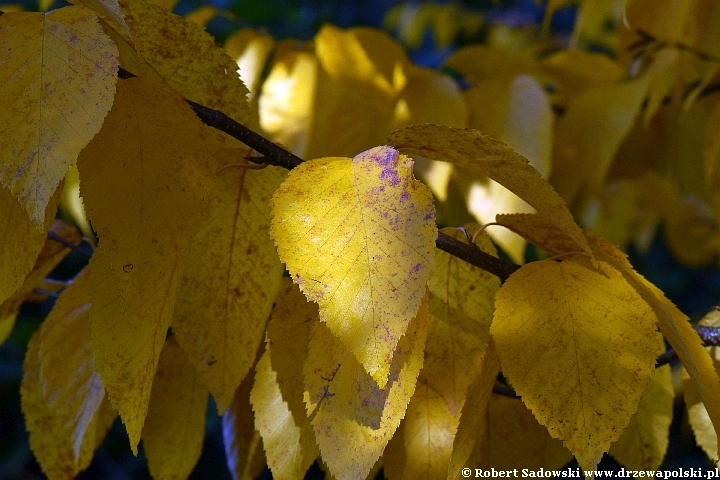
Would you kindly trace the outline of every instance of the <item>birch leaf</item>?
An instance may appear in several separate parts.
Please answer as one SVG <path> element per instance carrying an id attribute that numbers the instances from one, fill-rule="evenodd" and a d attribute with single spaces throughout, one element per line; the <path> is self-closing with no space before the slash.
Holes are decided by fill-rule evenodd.
<path id="1" fill-rule="evenodd" d="M 340 480 L 365 478 L 381 455 L 404 415 L 409 401 L 415 389 L 417 377 L 423 362 L 423 355 L 429 318 L 427 302 L 423 302 L 417 316 L 411 323 L 397 346 L 391 367 L 388 384 L 384 390 L 380 390 L 373 378 L 369 376 L 344 345 L 330 331 L 323 323 L 313 323 L 310 339 L 310 351 L 304 367 L 306 406 L 323 460 L 334 476 Z"/>
<path id="2" fill-rule="evenodd" d="M 419 155 L 436 160 L 448 161 L 458 166 L 488 177 L 502 185 L 532 206 L 541 214 L 546 216 L 559 228 L 565 232 L 584 250 L 589 253 L 590 249 L 579 226 L 575 223 L 571 214 L 563 200 L 529 163 L 526 159 L 503 143 L 485 136 L 475 130 L 446 127 L 435 125 L 415 125 L 394 132 L 387 139 L 388 143 L 407 153 Z"/>
<path id="3" fill-rule="evenodd" d="M 5 127 L 0 145 L 0 180 L 20 202 L 34 224 L 39 229 L 43 226 L 47 207 L 54 192 L 80 151 L 99 130 L 112 103 L 115 90 L 118 51 L 114 44 L 103 32 L 95 14 L 83 8 L 70 6 L 47 13 L 14 12 L 0 16 L 0 84 L 4 85 L 0 92 L 0 104 L 5 106 L 0 112 L 0 123 Z"/>
<path id="4" fill-rule="evenodd" d="M 146 413 L 154 373 L 171 318 L 186 256 L 194 232 L 193 227 L 202 223 L 211 197 L 210 182 L 195 160 L 194 154 L 204 146 L 205 128 L 181 98 L 167 87 L 151 79 L 132 79 L 120 82 L 115 103 L 101 131 L 81 154 L 78 164 L 81 177 L 81 193 L 87 205 L 87 211 L 101 242 L 92 259 L 91 299 L 94 306 L 91 310 L 92 333 L 97 365 L 109 396 L 127 427 L 132 448 L 135 452 Z"/>
<path id="5" fill-rule="evenodd" d="M 59 298 L 50 314 L 32 338 L 28 346 L 23 369 L 25 373 L 21 388 L 22 406 L 30 437 L 31 448 L 47 476 L 51 478 L 72 478 L 89 465 L 95 451 L 109 428 L 114 416 L 100 415 L 101 407 L 105 392 L 99 376 L 94 367 L 93 353 L 90 342 L 89 302 L 88 285 L 89 271 L 80 274 Z"/>
<path id="6" fill-rule="evenodd" d="M 541 423 L 573 453 L 584 470 L 593 470 L 602 456 L 627 426 L 654 369 L 656 349 L 655 336 L 655 316 L 647 304 L 623 278 L 621 274 L 604 262 L 599 262 L 597 271 L 576 262 L 547 260 L 526 265 L 512 275 L 497 294 L 495 318 L 491 329 L 503 367 L 503 372 Z M 566 374 L 559 376 L 555 373 L 559 370 Z"/>
<path id="7" fill-rule="evenodd" d="M 625 278 L 642 297 L 652 309 L 656 317 L 659 330 L 677 353 L 684 367 L 692 380 L 703 403 L 716 433 L 720 430 L 720 380 L 714 366 L 713 361 L 698 335 L 689 322 L 689 318 L 664 296 L 663 292 L 633 270 L 626 256 L 618 248 L 599 237 L 588 235 L 596 254 L 619 270 Z"/>
<path id="8" fill-rule="evenodd" d="M 315 435 L 306 414 L 303 399 L 304 386 L 302 368 L 308 353 L 308 341 L 312 322 L 319 322 L 317 306 L 307 300 L 290 279 L 284 279 L 283 294 L 274 310 L 267 332 L 267 348 L 256 367 L 255 381 L 250 396 L 255 416 L 255 424 L 263 439 L 268 465 L 275 478 L 286 479 L 302 479 L 310 466 L 319 454 L 315 441 Z"/>
<path id="9" fill-rule="evenodd" d="M 249 125 L 253 122 L 253 114 L 247 99 L 248 91 L 237 73 L 237 65 L 202 27 L 171 13 L 165 8 L 140 0 L 120 0 L 119 5 L 123 12 L 133 40 L 141 57 L 157 72 L 159 76 L 184 97 L 199 104 L 221 111 L 242 124 Z"/>
<path id="10" fill-rule="evenodd" d="M 669 444 L 670 426 L 673 414 L 674 391 L 672 382 L 670 366 L 666 365 L 657 369 L 652 375 L 648 386 L 640 400 L 638 409 L 620 438 L 611 446 L 609 454 L 629 470 L 657 470 L 663 462 Z M 657 347 L 656 351 L 658 355 L 665 351 L 665 342 L 658 333 Z"/>
<path id="11" fill-rule="evenodd" d="M 357 155 L 353 160 L 342 158 L 327 158 L 307 162 L 292 171 L 273 197 L 271 204 L 273 215 L 270 232 L 277 246 L 280 257 L 307 298 L 319 304 L 321 319 L 357 358 L 381 388 L 386 385 L 395 346 L 419 308 L 433 263 L 434 243 L 437 234 L 431 192 L 412 176 L 412 161 L 389 147 L 377 147 Z"/>
<path id="12" fill-rule="evenodd" d="M 261 170 L 234 168 L 221 169 L 216 180 L 216 191 L 207 219 L 196 234 L 188 255 L 188 261 L 171 323 L 178 341 L 188 355 L 202 381 L 207 385 L 215 400 L 219 411 L 226 411 L 236 389 L 255 361 L 257 351 L 264 337 L 265 326 L 280 287 L 283 269 L 268 233 L 270 218 L 269 200 L 286 174 L 281 168 L 269 167 Z"/>
<path id="13" fill-rule="evenodd" d="M 165 342 L 159 361 L 152 387 L 147 418 L 142 434 L 143 444 L 150 472 L 154 479 L 178 479 L 187 478 L 192 471 L 200 456 L 204 439 L 208 393 L 185 354 L 174 337 L 170 337 Z"/>

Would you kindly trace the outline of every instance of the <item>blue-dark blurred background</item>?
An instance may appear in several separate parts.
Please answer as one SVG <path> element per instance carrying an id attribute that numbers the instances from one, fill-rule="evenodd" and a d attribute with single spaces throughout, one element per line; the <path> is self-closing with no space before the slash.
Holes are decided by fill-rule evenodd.
<path id="1" fill-rule="evenodd" d="M 263 29 L 277 39 L 292 38 L 310 40 L 323 24 L 330 23 L 343 27 L 363 25 L 381 28 L 387 13 L 402 2 L 391 0 L 213 0 L 210 4 L 231 14 L 215 17 L 206 28 L 221 43 L 233 31 L 249 26 Z M 20 407 L 19 394 L 24 353 L 29 338 L 52 306 L 52 299 L 44 303 L 25 305 L 10 337 L 0 348 L 0 478 L 32 480 L 44 477 L 30 450 Z M 660 232 L 648 250 L 642 253 L 631 245 L 629 252 L 633 265 L 695 321 L 720 301 L 720 271 L 715 268 L 688 269 L 678 264 L 667 249 Z M 132 457 L 123 425 L 117 420 L 90 467 L 79 479 L 137 479 L 150 478 L 142 450 L 138 457 Z M 532 0 L 502 1 L 480 0 L 454 1 L 459 11 L 469 14 L 480 13 L 486 23 L 503 23 L 514 26 L 539 25 L 543 19 L 545 3 Z M 711 464 L 696 445 L 686 421 L 682 400 L 677 399 L 670 447 L 663 468 L 694 467 L 710 468 Z M 207 418 L 207 433 L 202 456 L 191 478 L 202 479 L 231 479 L 225 463 L 220 418 L 211 402 Z M 463 44 L 481 41 L 488 31 L 481 28 L 473 33 L 459 36 L 452 44 L 438 48 L 429 29 L 418 46 L 409 52 L 413 62 L 436 69 L 454 49 Z M 575 18 L 575 9 L 571 6 L 557 12 L 551 24 L 551 31 L 566 35 L 571 32 Z M 81 255 L 72 254 L 52 276 L 59 279 L 71 277 L 85 260 Z M 208 3 L 200 0 L 180 0 L 174 11 L 182 16 Z M 324 478 L 321 470 L 313 466 L 307 478 Z M 18 2 L 27 10 L 38 10 L 36 1 Z M 605 458 L 600 467 L 619 468 L 610 458 Z M 55 8 L 65 5 L 58 0 L 51 6 Z M 261 477 L 271 478 L 267 470 Z"/>

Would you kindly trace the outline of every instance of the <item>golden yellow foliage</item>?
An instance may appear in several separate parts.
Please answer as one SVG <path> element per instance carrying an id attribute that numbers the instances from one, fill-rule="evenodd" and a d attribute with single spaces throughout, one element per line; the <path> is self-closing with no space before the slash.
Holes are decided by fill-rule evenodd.
<path id="1" fill-rule="evenodd" d="M 237 389 L 232 402 L 223 415 L 222 423 L 225 452 L 228 466 L 235 480 L 255 480 L 266 466 L 266 461 L 261 437 L 254 425 L 252 408 L 250 402 L 250 396 L 255 371 L 251 371 Z"/>
<path id="2" fill-rule="evenodd" d="M 598 269 L 570 260 L 558 261 L 546 260 L 526 265 L 511 276 L 497 294 L 495 317 L 491 329 L 503 367 L 503 372 L 541 423 L 573 453 L 584 470 L 592 470 L 629 422 L 654 370 L 656 346 L 655 339 L 655 315 L 646 303 L 624 279 L 621 274 L 606 263 L 598 262 Z M 561 376 L 555 375 L 558 369 L 566 373 Z"/>
<path id="3" fill-rule="evenodd" d="M 100 377 L 94 366 L 93 350 L 90 343 L 89 300 L 88 286 L 89 272 L 83 272 L 75 279 L 55 305 L 50 315 L 31 339 L 24 365 L 25 376 L 22 385 L 22 406 L 30 434 L 31 446 L 46 475 L 54 479 L 70 479 L 89 466 L 95 450 L 99 445 L 116 416 L 114 412 L 107 414 L 108 404 L 103 407 L 105 392 Z"/>
<path id="4" fill-rule="evenodd" d="M 283 479 L 302 479 L 319 452 L 316 445 L 314 432 L 306 415 L 303 400 L 304 387 L 302 367 L 307 357 L 310 329 L 313 322 L 319 322 L 317 306 L 307 300 L 290 279 L 285 279 L 283 293 L 268 325 L 266 350 L 256 367 L 255 381 L 250 396 L 255 416 L 255 424 L 262 437 L 268 464 L 274 478 Z"/>
<path id="5" fill-rule="evenodd" d="M 18 12 L 0 16 L 0 43 L 2 50 L 0 65 L 0 104 L 5 105 L 0 114 L 0 122 L 5 128 L 0 150 L 3 162 L 0 166 L 0 180 L 20 203 L 38 229 L 42 228 L 52 195 L 81 150 L 99 130 L 108 111 L 112 105 L 115 89 L 118 51 L 114 44 L 101 29 L 96 15 L 81 7 L 65 7 L 46 14 Z"/>
<path id="6" fill-rule="evenodd" d="M 386 385 L 395 346 L 420 306 L 433 262 L 436 229 L 431 195 L 427 188 L 412 176 L 412 160 L 389 147 L 378 147 L 357 155 L 354 159 L 328 158 L 307 162 L 292 171 L 273 197 L 271 205 L 273 216 L 270 232 L 293 279 L 309 299 L 320 304 L 320 317 L 341 340 L 381 387 Z M 390 211 L 385 206 L 389 204 L 395 205 Z"/>
<path id="7" fill-rule="evenodd" d="M 270 213 L 268 201 L 285 176 L 285 172 L 277 167 L 270 167 L 260 170 L 250 170 L 229 165 L 219 170 L 215 183 L 215 196 L 211 204 L 207 220 L 201 225 L 192 242 L 171 323 L 180 344 L 187 353 L 200 378 L 207 385 L 221 412 L 227 408 L 237 387 L 253 365 L 257 351 L 264 337 L 266 323 L 280 287 L 283 269 L 269 235 Z"/>
<path id="8" fill-rule="evenodd" d="M 409 401 L 415 389 L 417 377 L 423 362 L 423 355 L 429 319 L 428 307 L 426 299 L 417 314 L 398 343 L 390 369 L 388 383 L 383 390 L 379 389 L 375 379 L 368 375 L 352 354 L 332 333 L 322 322 L 315 322 L 311 327 L 309 352 L 304 368 L 306 406 L 323 460 L 333 475 L 340 480 L 366 477 L 390 440 L 404 415 Z"/>
<path id="9" fill-rule="evenodd" d="M 153 382 L 146 421 L 142 431 L 143 447 L 148 460 L 148 466 L 153 479 L 166 479 L 187 478 L 195 465 L 201 453 L 204 436 L 208 391 L 195 371 L 187 356 L 173 336 L 166 340 L 162 350 Z"/>
<path id="10" fill-rule="evenodd" d="M 136 448 L 145 416 L 155 369 L 171 318 L 187 252 L 195 229 L 204 220 L 212 194 L 208 177 L 197 165 L 195 153 L 204 146 L 204 127 L 180 97 L 167 87 L 152 79 L 131 79 L 120 82 L 114 105 L 101 131 L 83 151 L 78 163 L 81 179 L 81 192 L 87 204 L 87 211 L 100 240 L 100 245 L 92 258 L 91 295 L 93 306 L 90 313 L 97 366 L 109 395 L 128 428 L 132 449 Z"/>

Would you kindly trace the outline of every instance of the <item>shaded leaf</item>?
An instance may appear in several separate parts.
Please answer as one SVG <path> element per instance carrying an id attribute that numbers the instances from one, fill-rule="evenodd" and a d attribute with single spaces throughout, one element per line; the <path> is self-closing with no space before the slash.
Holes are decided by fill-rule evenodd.
<path id="1" fill-rule="evenodd" d="M 265 468 L 266 463 L 261 436 L 255 428 L 253 418 L 253 412 L 250 402 L 250 394 L 253 385 L 254 371 L 251 371 L 238 388 L 232 402 L 223 415 L 222 426 L 226 461 L 231 474 L 234 480 L 255 480 Z"/>
<path id="2" fill-rule="evenodd" d="M 87 205 L 87 211 L 100 240 L 100 245 L 91 259 L 92 334 L 97 366 L 112 402 L 119 412 L 128 430 L 131 446 L 135 452 L 146 413 L 153 377 L 172 314 L 186 256 L 195 229 L 204 219 L 212 193 L 206 171 L 202 171 L 193 155 L 204 146 L 204 126 L 180 97 L 171 90 L 152 79 L 130 79 L 119 83 L 115 104 L 100 132 L 83 151 L 78 161 L 81 178 L 81 193 Z"/>
<path id="3" fill-rule="evenodd" d="M 504 373 L 540 422 L 573 453 L 584 470 L 593 470 L 603 455 L 626 427 L 654 370 L 656 345 L 655 340 L 655 317 L 651 309 L 615 269 L 604 263 L 598 263 L 598 271 L 571 261 L 547 260 L 526 265 L 512 275 L 496 295 L 496 310 L 491 332 L 496 342 Z M 565 375 L 556 375 L 560 369 Z"/>
<path id="4" fill-rule="evenodd" d="M 99 130 L 106 115 L 112 104 L 115 91 L 118 52 L 114 44 L 102 31 L 95 14 L 81 7 L 66 7 L 47 13 L 8 13 L 0 17 L 0 84 L 4 85 L 0 93 L 0 103 L 5 106 L 0 113 L 0 124 L 5 125 L 3 139 L 0 143 L 0 180 L 20 202 L 38 229 L 44 224 L 47 207 L 54 192 L 80 151 Z"/>
<path id="5" fill-rule="evenodd" d="M 437 233 L 431 195 L 427 188 L 412 177 L 412 161 L 389 147 L 377 147 L 357 155 L 354 159 L 328 158 L 307 162 L 292 171 L 273 197 L 271 204 L 273 215 L 270 232 L 293 279 L 309 299 L 320 304 L 320 317 L 351 351 L 382 388 L 386 384 L 395 347 L 420 305 L 433 262 L 434 244 Z"/>
<path id="6" fill-rule="evenodd" d="M 171 323 L 179 343 L 187 353 L 200 378 L 208 387 L 216 402 L 219 411 L 224 411 L 228 406 L 238 385 L 247 374 L 256 358 L 256 353 L 264 337 L 265 326 L 280 287 L 283 269 L 268 233 L 270 218 L 269 200 L 285 176 L 285 171 L 277 167 L 270 167 L 260 170 L 229 167 L 220 170 L 215 182 L 216 194 L 210 206 L 208 217 L 194 237 Z"/>
<path id="7" fill-rule="evenodd" d="M 184 479 L 188 477 L 200 457 L 204 436 L 208 394 L 207 389 L 199 378 L 184 352 L 173 336 L 166 340 L 160 357 L 152 387 L 147 417 L 142 433 L 143 444 L 150 472 L 154 479 Z"/>
<path id="8" fill-rule="evenodd" d="M 375 380 L 366 373 L 363 367 L 323 323 L 314 323 L 311 330 L 309 354 L 304 367 L 306 406 L 323 460 L 335 477 L 341 480 L 353 478 L 365 478 L 381 455 L 404 415 L 409 401 L 415 389 L 417 377 L 423 362 L 423 355 L 429 318 L 427 303 L 423 302 L 417 316 L 409 325 L 406 333 L 398 343 L 390 370 L 389 380 L 384 390 L 380 390 Z"/>

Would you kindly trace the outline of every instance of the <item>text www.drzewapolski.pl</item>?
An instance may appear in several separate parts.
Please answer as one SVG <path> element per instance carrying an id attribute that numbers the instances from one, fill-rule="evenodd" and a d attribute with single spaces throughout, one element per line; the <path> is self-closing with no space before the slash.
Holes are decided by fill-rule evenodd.
<path id="1" fill-rule="evenodd" d="M 652 470 L 626 470 L 622 468 L 618 471 L 589 471 L 585 472 L 578 468 L 569 468 L 561 470 L 549 470 L 541 469 L 537 470 L 525 469 L 499 470 L 494 468 L 488 469 L 476 469 L 464 468 L 461 472 L 463 477 L 468 478 L 582 478 L 649 478 L 662 479 L 681 478 L 720 479 L 720 469 L 682 468 L 671 470 L 658 471 Z"/>

